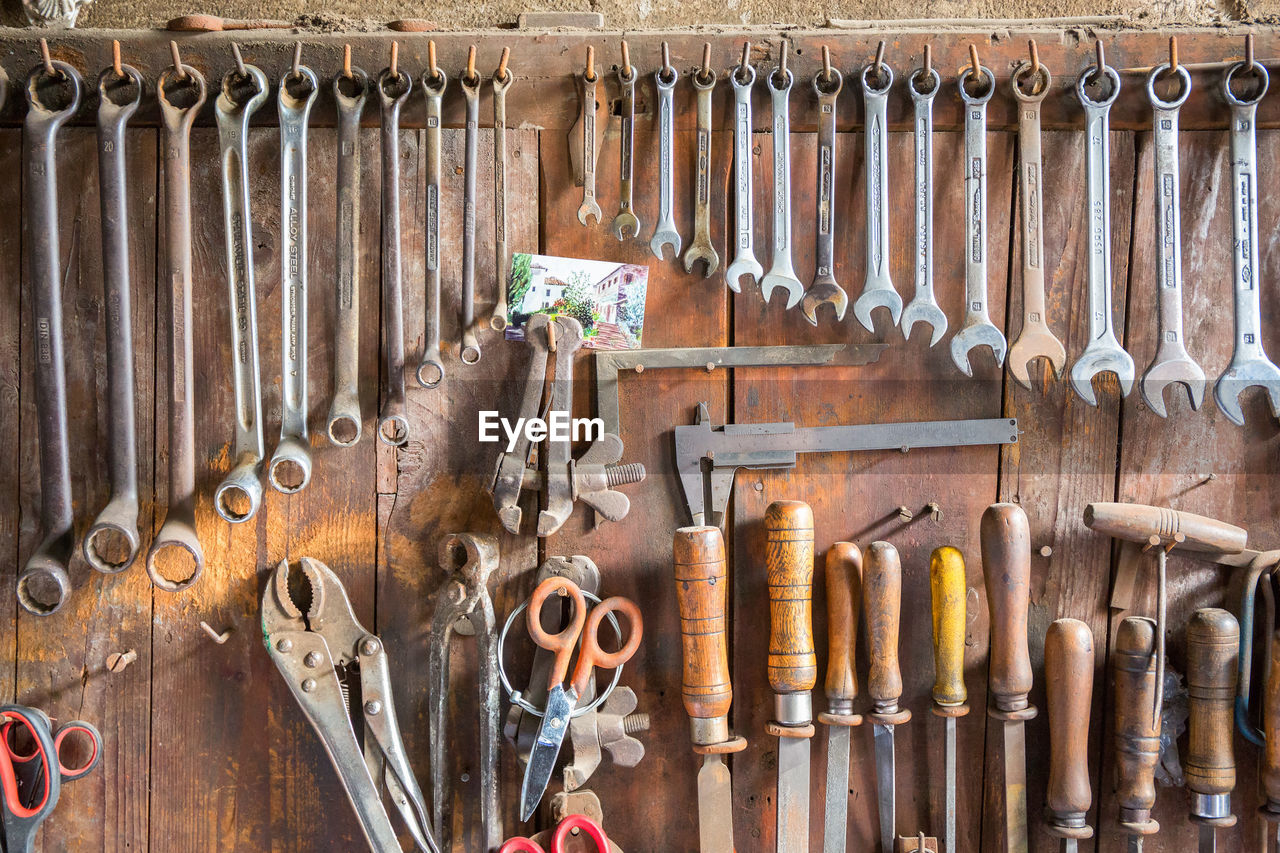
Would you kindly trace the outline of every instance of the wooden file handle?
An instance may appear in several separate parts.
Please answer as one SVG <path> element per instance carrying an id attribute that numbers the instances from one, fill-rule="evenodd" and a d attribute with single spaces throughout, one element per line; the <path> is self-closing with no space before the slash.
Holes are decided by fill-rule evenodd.
<path id="1" fill-rule="evenodd" d="M 726 611 L 728 586 L 724 543 L 720 530 L 712 525 L 680 528 L 674 536 L 673 563 L 681 625 L 683 656 L 683 676 L 682 693 L 684 706 L 690 718 L 707 719 L 727 716 L 733 700 L 728 661 Z"/>
<path id="2" fill-rule="evenodd" d="M 1265 736 L 1264 763 L 1262 773 L 1263 789 L 1268 802 L 1262 809 L 1271 814 L 1273 820 L 1280 820 L 1280 632 L 1273 638 L 1271 654 L 1271 664 L 1264 695 L 1262 728 Z"/>
<path id="3" fill-rule="evenodd" d="M 1118 628 L 1111 656 L 1113 678 L 1115 747 L 1117 771 L 1117 800 L 1122 824 L 1139 825 L 1150 822 L 1150 811 L 1155 803 L 1154 769 L 1159 757 L 1159 728 L 1153 710 L 1156 681 L 1156 629 L 1153 620 L 1140 617 L 1125 617 Z"/>
<path id="4" fill-rule="evenodd" d="M 1164 540 L 1170 540 L 1179 533 L 1186 538 L 1177 545 L 1177 549 L 1211 553 L 1238 553 L 1246 547 L 1248 534 L 1246 530 L 1231 524 L 1191 513 L 1146 505 L 1122 503 L 1093 503 L 1086 506 L 1083 520 L 1089 528 L 1115 538 L 1145 543 L 1154 535 Z"/>
<path id="5" fill-rule="evenodd" d="M 984 576 L 990 617 L 989 688 L 996 710 L 1008 712 L 1026 708 L 1033 678 L 1028 647 L 1028 620 L 1030 569 L 1030 538 L 1028 521 L 1024 510 L 1016 504 L 998 503 L 989 506 L 982 516 L 980 534 Z"/>
<path id="6" fill-rule="evenodd" d="M 1233 751 L 1234 712 L 1239 646 L 1239 625 L 1232 613 L 1220 608 L 1202 608 L 1193 614 L 1187 628 L 1187 667 L 1186 674 L 1189 714 L 1188 725 L 1189 745 L 1183 764 L 1186 786 L 1194 793 L 1210 795 L 1231 793 L 1235 786 L 1235 765 Z"/>
<path id="7" fill-rule="evenodd" d="M 1059 619 L 1049 626 L 1045 639 L 1045 677 L 1049 718 L 1050 764 L 1046 804 L 1051 823 L 1067 826 L 1083 826 L 1091 804 L 1091 790 L 1088 765 L 1088 734 L 1093 682 L 1094 656 L 1092 631 L 1085 623 L 1075 619 Z"/>
<path id="8" fill-rule="evenodd" d="M 834 714 L 852 714 L 854 701 L 859 693 L 854 665 L 858 618 L 861 607 L 862 581 L 862 554 L 856 543 L 838 542 L 833 545 L 827 553 L 825 565 L 828 620 L 828 663 L 825 682 L 825 692 L 828 702 L 828 712 Z"/>
<path id="9" fill-rule="evenodd" d="M 766 567 L 770 600 L 771 631 L 768 658 L 768 677 L 771 688 L 777 694 L 798 693 L 811 690 L 816 683 L 817 670 L 812 629 L 812 584 L 814 564 L 813 512 L 806 503 L 798 501 L 774 501 L 766 510 Z"/>
<path id="10" fill-rule="evenodd" d="M 963 674 L 967 587 L 964 559 L 960 551 L 954 547 L 942 546 L 932 552 L 930 563 L 935 680 L 932 692 L 934 702 L 941 706 L 958 706 L 966 703 L 967 695 Z"/>
<path id="11" fill-rule="evenodd" d="M 878 713 L 892 713 L 897 711 L 903 687 L 898 657 L 901 592 L 901 562 L 896 548 L 888 542 L 876 541 L 869 546 L 864 569 L 863 586 L 863 602 L 867 625 L 870 665 L 868 691 Z"/>

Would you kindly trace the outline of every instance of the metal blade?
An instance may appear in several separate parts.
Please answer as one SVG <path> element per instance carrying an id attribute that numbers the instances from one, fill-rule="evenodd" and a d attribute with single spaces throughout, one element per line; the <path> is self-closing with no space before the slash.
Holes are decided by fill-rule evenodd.
<path id="1" fill-rule="evenodd" d="M 808 738 L 780 738 L 778 752 L 777 844 L 777 851 L 804 851 L 808 849 L 810 743 Z"/>
<path id="2" fill-rule="evenodd" d="M 1028 853 L 1025 754 L 1025 735 L 1023 721 L 1005 721 L 1004 726 L 1004 767 L 1006 826 L 1006 848 L 1009 853 Z"/>
<path id="3" fill-rule="evenodd" d="M 1142 853 L 1143 847 L 1143 835 L 1129 835 L 1127 847 L 1127 853 Z"/>
<path id="4" fill-rule="evenodd" d="M 875 756 L 881 844 L 881 853 L 893 853 L 896 834 L 896 802 L 895 797 L 896 775 L 896 764 L 894 742 L 894 726 L 890 725 L 874 724 L 873 729 L 874 752 Z"/>
<path id="5" fill-rule="evenodd" d="M 719 754 L 706 754 L 698 775 L 699 853 L 734 853 L 732 817 L 732 792 L 730 771 Z"/>
<path id="6" fill-rule="evenodd" d="M 1077 839 L 1071 838 L 1063 838 L 1061 844 L 1060 853 L 1078 853 L 1078 843 Z"/>
<path id="7" fill-rule="evenodd" d="M 850 727 L 839 725 L 827 726 L 828 736 L 827 773 L 824 824 L 824 853 L 845 853 L 848 807 L 848 792 L 850 741 Z"/>
<path id="8" fill-rule="evenodd" d="M 1216 829 L 1211 825 L 1201 825 L 1199 829 L 1199 836 L 1198 853 L 1216 853 L 1217 848 L 1216 843 Z"/>
<path id="9" fill-rule="evenodd" d="M 576 695 L 570 696 L 561 685 L 557 685 L 548 693 L 546 710 L 531 751 L 522 784 L 521 799 L 521 821 L 528 821 L 537 807 L 553 773 L 557 757 L 568 728 L 568 722 L 576 702 Z"/>
<path id="10" fill-rule="evenodd" d="M 945 769 L 946 779 L 945 802 L 945 853 L 956 853 L 956 814 L 957 804 L 956 800 L 957 768 L 957 725 L 955 717 L 946 717 L 945 722 Z M 1063 853 L 1074 853 L 1074 843 L 1072 850 L 1068 851 L 1064 846 Z"/>

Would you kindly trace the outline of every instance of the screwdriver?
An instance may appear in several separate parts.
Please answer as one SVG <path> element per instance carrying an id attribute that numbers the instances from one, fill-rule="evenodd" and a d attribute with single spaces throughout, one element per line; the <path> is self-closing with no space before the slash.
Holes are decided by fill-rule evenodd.
<path id="1" fill-rule="evenodd" d="M 1199 853 L 1214 853 L 1216 849 L 1216 829 L 1234 826 L 1237 818 L 1231 814 L 1230 795 L 1235 785 L 1235 767 L 1232 747 L 1234 698 L 1236 690 L 1239 641 L 1239 626 L 1234 616 L 1222 608 L 1204 608 L 1194 612 L 1187 629 L 1187 680 L 1189 715 L 1188 724 L 1189 748 L 1184 763 L 1184 774 L 1187 786 L 1192 793 L 1191 820 L 1199 824 Z"/>
<path id="2" fill-rule="evenodd" d="M 1280 850 L 1280 634 L 1272 638 L 1270 659 L 1263 703 L 1263 722 L 1264 744 L 1262 775 L 1262 786 L 1268 802 L 1258 809 L 1262 817 L 1273 825 L 1272 836 Z"/>
<path id="3" fill-rule="evenodd" d="M 1049 833 L 1061 838 L 1061 853 L 1078 853 L 1078 840 L 1092 837 L 1094 831 L 1087 823 L 1087 813 L 1091 805 L 1091 791 L 1088 767 L 1088 733 L 1093 681 L 1093 636 L 1087 624 L 1075 619 L 1059 619 L 1051 624 L 1046 634 L 1044 655 L 1050 742 L 1050 768 L 1046 802 L 1046 822 Z"/>
<path id="4" fill-rule="evenodd" d="M 963 555 L 955 547 L 943 546 L 933 550 L 930 562 L 935 680 L 932 691 L 933 713 L 945 719 L 945 774 L 946 778 L 944 853 L 956 853 L 957 719 L 969 713 L 963 669 L 967 585 Z"/>
<path id="5" fill-rule="evenodd" d="M 1156 626 L 1153 620 L 1143 617 L 1125 617 L 1118 628 L 1111 658 L 1113 678 L 1115 747 L 1118 780 L 1116 798 L 1119 808 L 1119 824 L 1129 835 L 1127 850 L 1131 853 L 1141 853 L 1144 837 L 1159 831 L 1159 824 L 1150 816 L 1155 800 L 1154 769 L 1159 757 L 1159 729 L 1153 710 L 1156 674 Z"/>

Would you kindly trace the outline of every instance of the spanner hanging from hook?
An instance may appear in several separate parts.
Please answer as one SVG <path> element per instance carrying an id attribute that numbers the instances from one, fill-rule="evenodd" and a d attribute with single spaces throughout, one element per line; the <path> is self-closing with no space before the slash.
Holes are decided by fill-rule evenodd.
<path id="1" fill-rule="evenodd" d="M 389 67 L 380 74 L 376 84 L 381 110 L 381 155 L 382 177 L 381 206 L 382 238 L 382 301 L 385 361 L 383 398 L 379 416 L 379 436 L 383 442 L 393 447 L 400 447 L 407 443 L 409 436 L 404 387 L 404 332 L 401 251 L 399 119 L 402 106 L 408 101 L 413 79 L 402 71 Z"/>
<path id="2" fill-rule="evenodd" d="M 338 115 L 336 289 L 335 293 L 334 390 L 327 422 L 328 439 L 337 446 L 350 447 L 358 443 L 362 434 L 363 419 L 361 415 L 359 391 L 359 306 L 361 207 L 360 179 L 361 165 L 360 123 L 368 95 L 368 76 L 359 67 L 351 67 L 334 76 L 332 88 Z"/>

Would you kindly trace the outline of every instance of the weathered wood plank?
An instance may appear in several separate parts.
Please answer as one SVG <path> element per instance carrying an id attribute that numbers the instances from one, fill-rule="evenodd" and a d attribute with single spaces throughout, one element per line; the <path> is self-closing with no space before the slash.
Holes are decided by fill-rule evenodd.
<path id="1" fill-rule="evenodd" d="M 0 133 L 0 203 L 0 299 L 6 307 L 4 323 L 0 325 L 0 351 L 6 355 L 0 362 L 0 422 L 10 435 L 18 436 L 20 425 L 20 388 L 24 377 L 21 338 L 23 300 L 22 235 L 21 222 L 22 162 L 21 131 L 6 130 Z M 10 602 L 15 601 L 17 575 L 25 557 L 20 538 L 20 440 L 9 441 L 0 462 L 0 470 L 6 473 L 6 488 L 0 492 L 0 545 L 11 561 L 9 571 L 1 573 L 0 592 Z M 16 696 L 17 608 L 7 607 L 0 621 L 0 680 L 5 698 Z"/>

